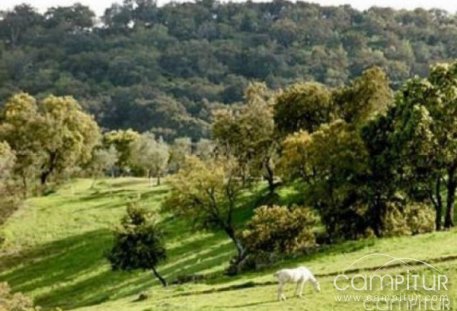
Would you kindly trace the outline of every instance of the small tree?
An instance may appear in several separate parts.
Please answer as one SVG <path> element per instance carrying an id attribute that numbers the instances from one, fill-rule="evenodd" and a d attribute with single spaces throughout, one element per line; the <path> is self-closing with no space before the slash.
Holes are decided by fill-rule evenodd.
<path id="1" fill-rule="evenodd" d="M 112 177 L 114 174 L 113 170 L 118 159 L 118 153 L 114 146 L 110 146 L 108 149 L 102 148 L 94 150 L 91 161 L 89 164 L 88 170 L 92 175 L 95 181 L 96 178 L 110 172 Z"/>
<path id="2" fill-rule="evenodd" d="M 156 268 L 158 264 L 166 259 L 166 249 L 164 245 L 162 232 L 158 227 L 152 216 L 144 209 L 134 204 L 130 204 L 127 209 L 127 215 L 122 219 L 121 226 L 114 231 L 114 245 L 107 257 L 111 264 L 113 270 L 124 270 L 128 271 L 138 269 L 151 270 L 164 287 L 167 286 L 167 282 L 158 272 Z"/>
<path id="3" fill-rule="evenodd" d="M 256 177 L 263 177 L 268 183 L 269 194 L 273 196 L 276 186 L 279 184 L 275 182 L 275 164 L 277 156 L 278 146 L 274 133 L 275 127 L 273 117 L 272 101 L 273 95 L 271 91 L 267 89 L 266 85 L 258 83 L 254 83 L 249 85 L 245 92 L 244 105 L 237 109 L 233 108 L 216 111 L 214 117 L 214 122 L 212 128 L 212 133 L 215 140 L 218 145 L 218 149 L 236 158 L 240 167 L 240 174 L 244 181 L 251 180 Z"/>
<path id="4" fill-rule="evenodd" d="M 131 161 L 132 145 L 140 138 L 140 134 L 132 129 L 126 130 L 117 130 L 108 132 L 104 134 L 103 138 L 103 142 L 106 148 L 109 148 L 110 146 L 114 146 L 118 154 L 118 159 L 116 165 L 124 172 L 129 171 L 131 165 Z"/>
<path id="5" fill-rule="evenodd" d="M 192 151 L 192 143 L 190 138 L 186 137 L 181 137 L 175 139 L 170 147 L 169 169 L 173 172 L 177 172 L 185 161 L 185 157 L 190 155 Z"/>
<path id="6" fill-rule="evenodd" d="M 234 226 L 233 219 L 237 201 L 241 190 L 241 181 L 237 176 L 237 162 L 232 158 L 213 158 L 207 161 L 203 161 L 194 156 L 189 156 L 186 160 L 183 166 L 177 174 L 170 179 L 170 195 L 164 205 L 164 208 L 179 216 L 188 219 L 192 219 L 198 227 L 205 228 L 216 228 L 224 231 L 234 244 L 237 251 L 237 262 L 241 262 L 244 258 L 245 254 L 245 250 L 237 234 Z"/>
<path id="7" fill-rule="evenodd" d="M 165 172 L 168 164 L 169 156 L 169 146 L 161 139 L 156 139 L 153 133 L 143 133 L 138 140 L 131 144 L 131 153 L 132 163 L 137 166 L 147 171 L 148 178 L 157 177 L 157 185 L 160 185 L 160 178 Z"/>
<path id="8" fill-rule="evenodd" d="M 196 144 L 195 149 L 195 155 L 201 159 L 203 160 L 207 160 L 211 158 L 214 154 L 215 150 L 215 146 L 214 142 L 208 139 L 201 138 Z"/>

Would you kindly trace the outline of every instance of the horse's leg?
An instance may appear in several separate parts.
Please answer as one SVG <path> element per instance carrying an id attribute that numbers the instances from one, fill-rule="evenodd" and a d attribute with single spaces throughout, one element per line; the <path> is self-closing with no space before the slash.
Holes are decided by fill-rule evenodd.
<path id="1" fill-rule="evenodd" d="M 283 289 L 284 283 L 280 282 L 279 281 L 278 292 L 278 299 L 279 301 L 284 300 L 286 299 L 283 293 Z"/>
<path id="2" fill-rule="evenodd" d="M 300 285 L 300 290 L 298 296 L 301 297 L 303 296 L 303 293 L 304 285 L 306 281 L 302 281 Z"/>
<path id="3" fill-rule="evenodd" d="M 299 292 L 300 288 L 300 282 L 297 282 L 296 287 L 295 294 L 296 296 L 300 296 L 300 290 Z"/>

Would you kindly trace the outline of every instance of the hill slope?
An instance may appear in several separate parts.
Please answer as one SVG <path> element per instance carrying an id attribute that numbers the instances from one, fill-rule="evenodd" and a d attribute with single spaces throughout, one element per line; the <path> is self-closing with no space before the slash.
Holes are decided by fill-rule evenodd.
<path id="1" fill-rule="evenodd" d="M 291 299 L 281 305 L 276 300 L 276 288 L 271 270 L 247 274 L 233 278 L 224 277 L 221 273 L 232 254 L 230 242 L 221 234 L 202 233 L 194 232 L 190 226 L 166 215 L 162 215 L 163 225 L 168 233 L 169 261 L 158 268 L 172 282 L 178 275 L 205 274 L 209 276 L 206 281 L 198 284 L 173 285 L 165 289 L 161 288 L 149 272 L 126 273 L 112 272 L 103 256 L 104 252 L 110 248 L 111 240 L 110 228 L 118 222 L 129 200 L 141 200 L 147 208 L 158 209 L 167 190 L 166 186 L 150 187 L 146 179 L 123 178 L 101 180 L 93 189 L 91 180 L 78 180 L 61 188 L 55 193 L 45 197 L 29 199 L 24 207 L 9 220 L 3 229 L 6 240 L 0 260 L 0 281 L 8 281 L 14 290 L 21 291 L 35 298 L 36 303 L 47 309 L 58 306 L 66 310 L 106 311 L 127 310 L 276 310 L 280 307 L 292 310 L 354 310 L 354 303 L 336 302 L 332 274 L 342 271 L 360 257 L 370 254 L 383 253 L 398 257 L 413 257 L 431 262 L 450 278 L 451 287 L 457 278 L 457 262 L 456 231 L 434 233 L 420 236 L 348 242 L 330 247 L 310 256 L 280 263 L 281 268 L 303 264 L 308 266 L 318 275 L 322 289 L 321 294 L 313 294 L 308 286 L 304 300 Z M 386 259 L 378 256 L 372 256 L 357 265 L 357 269 L 382 266 Z M 143 291 L 149 295 L 149 300 L 134 302 Z M 402 267 L 391 267 L 392 271 L 401 271 Z M 292 289 L 291 285 L 287 294 L 291 297 Z"/>
<path id="2" fill-rule="evenodd" d="M 452 60 L 457 57 L 457 20 L 455 16 L 443 11 L 418 9 L 414 11 L 374 8 L 361 12 L 348 6 L 332 7 L 303 2 L 276 1 L 258 2 L 231 2 L 207 0 L 193 2 L 173 2 L 157 8 L 155 1 L 129 1 L 108 9 L 101 23 L 96 23 L 89 8 L 81 5 L 55 7 L 42 14 L 27 6 L 19 6 L 0 20 L 0 105 L 10 95 L 22 90 L 39 97 L 51 93 L 58 95 L 74 95 L 105 129 L 131 128 L 141 132 L 151 130 L 167 139 L 187 135 L 195 139 L 208 135 L 211 110 L 223 103 L 228 104 L 242 100 L 244 90 L 250 80 L 265 81 L 270 88 L 276 89 L 297 81 L 318 81 L 331 86 L 340 85 L 357 76 L 366 68 L 374 65 L 381 66 L 387 73 L 394 87 L 399 87 L 404 80 L 417 74 L 425 77 L 430 64 Z"/>

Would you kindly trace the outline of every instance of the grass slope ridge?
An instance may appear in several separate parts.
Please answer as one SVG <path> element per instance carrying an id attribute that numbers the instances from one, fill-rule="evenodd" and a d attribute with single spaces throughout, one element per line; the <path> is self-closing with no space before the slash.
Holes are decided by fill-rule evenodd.
<path id="1" fill-rule="evenodd" d="M 196 232 L 187 224 L 167 215 L 162 215 L 162 223 L 167 233 L 167 243 L 169 250 L 169 260 L 158 268 L 172 282 L 178 275 L 198 274 L 212 274 L 206 283 L 177 285 L 162 289 L 150 272 L 127 273 L 111 271 L 103 254 L 110 248 L 112 241 L 110 228 L 118 223 L 129 201 L 140 200 L 145 207 L 158 210 L 167 190 L 166 186 L 151 187 L 147 180 L 138 178 L 102 179 L 93 188 L 91 180 L 77 180 L 60 188 L 57 192 L 45 197 L 33 198 L 5 224 L 2 231 L 6 238 L 0 259 L 0 281 L 8 281 L 14 290 L 23 292 L 33 297 L 38 304 L 46 309 L 58 306 L 66 310 L 84 310 L 88 311 L 111 310 L 135 310 L 277 310 L 279 306 L 275 299 L 276 287 L 270 270 L 246 274 L 233 278 L 223 277 L 222 272 L 233 252 L 231 242 L 222 234 Z M 412 257 L 432 262 L 448 275 L 452 281 L 457 279 L 457 264 L 456 230 L 409 237 L 352 241 L 327 247 L 312 255 L 280 263 L 281 268 L 303 264 L 309 266 L 321 279 L 322 293 L 313 295 L 308 287 L 305 301 L 293 298 L 282 305 L 283 309 L 322 310 L 354 310 L 354 304 L 335 302 L 332 275 L 341 271 L 362 256 L 375 253 L 385 253 L 399 257 Z M 371 269 L 385 263 L 374 255 L 358 265 L 358 269 Z M 134 302 L 141 292 L 147 292 L 151 298 L 141 302 Z M 237 216 L 240 222 L 248 216 L 251 211 L 240 209 Z M 291 195 L 285 191 L 282 195 Z"/>

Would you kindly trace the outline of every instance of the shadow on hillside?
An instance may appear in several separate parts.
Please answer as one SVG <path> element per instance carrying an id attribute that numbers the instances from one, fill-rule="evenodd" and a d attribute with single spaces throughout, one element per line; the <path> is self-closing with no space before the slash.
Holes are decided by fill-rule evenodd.
<path id="1" fill-rule="evenodd" d="M 35 303 L 45 308 L 58 307 L 65 309 L 82 307 L 101 303 L 110 299 L 121 298 L 141 292 L 159 284 L 150 272 L 115 272 L 111 271 L 104 255 L 110 248 L 112 243 L 112 236 L 108 229 L 92 231 L 43 245 L 38 248 L 28 250 L 12 255 L 6 255 L 0 258 L 0 280 L 9 282 L 15 291 L 27 293 L 34 292 Z M 227 261 L 231 253 L 232 247 L 220 236 L 204 236 L 188 242 L 183 237 L 183 243 L 176 247 L 169 250 L 170 261 L 158 267 L 160 272 L 171 282 L 179 275 L 198 274 L 209 268 Z"/>
<path id="2" fill-rule="evenodd" d="M 112 272 L 104 255 L 112 246 L 112 235 L 108 229 L 99 229 L 62 239 L 11 255 L 0 256 L 0 281 L 8 281 L 15 291 L 20 291 L 34 296 L 37 304 L 45 308 L 59 307 L 67 309 L 89 306 L 139 293 L 159 284 L 150 272 Z M 166 234 L 167 243 L 174 246 L 168 250 L 169 261 L 159 266 L 158 270 L 171 282 L 179 276 L 209 273 L 220 276 L 222 268 L 227 265 L 234 251 L 234 247 L 223 233 L 196 234 L 189 222 L 172 216 L 162 220 L 161 224 Z M 153 187 L 137 192 L 126 189 L 100 189 L 86 195 L 73 198 L 79 203 L 93 200 L 95 205 L 87 208 L 111 207 L 115 204 L 123 205 L 130 196 L 140 196 L 146 208 L 153 196 L 163 196 L 167 191 L 162 187 Z M 256 196 L 247 194 L 243 196 L 242 203 L 234 216 L 236 222 L 239 227 L 252 213 Z M 97 200 L 110 197 L 114 194 L 120 202 L 101 202 L 97 205 Z M 127 184 L 137 184 L 135 179 Z M 226 281 L 234 280 L 222 278 Z"/>

